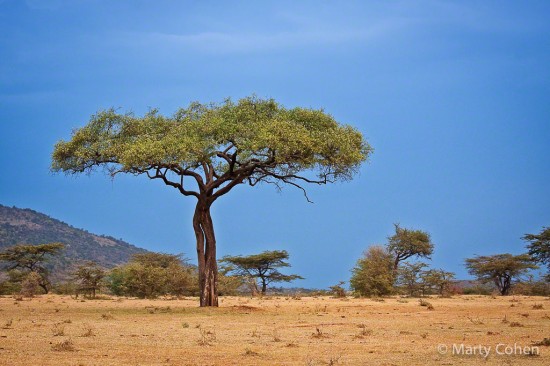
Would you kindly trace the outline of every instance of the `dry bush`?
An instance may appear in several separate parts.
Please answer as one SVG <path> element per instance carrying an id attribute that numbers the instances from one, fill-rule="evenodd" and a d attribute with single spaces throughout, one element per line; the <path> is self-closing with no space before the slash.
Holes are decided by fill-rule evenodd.
<path id="1" fill-rule="evenodd" d="M 534 304 L 532 307 L 532 309 L 536 310 L 540 310 L 544 309 L 543 305 L 541 304 Z"/>
<path id="2" fill-rule="evenodd" d="M 542 340 L 537 342 L 533 342 L 533 345 L 536 346 L 541 346 L 550 347 L 550 338 L 545 338 Z"/>
<path id="3" fill-rule="evenodd" d="M 52 350 L 56 351 L 65 352 L 75 351 L 75 348 L 73 343 L 71 339 L 67 339 L 63 341 L 57 343 L 52 346 Z"/>
<path id="4" fill-rule="evenodd" d="M 259 353 L 256 352 L 248 348 L 246 348 L 244 354 L 243 352 L 243 356 L 259 356 Z"/>
<path id="5" fill-rule="evenodd" d="M 5 323 L 2 328 L 4 329 L 8 329 L 11 328 L 11 327 L 13 323 L 13 319 L 8 319 Z"/>
<path id="6" fill-rule="evenodd" d="M 199 328 L 200 336 L 198 343 L 201 346 L 211 346 L 214 344 L 212 343 L 216 341 L 216 336 L 215 332 L 211 331 L 201 328 Z"/>
<path id="7" fill-rule="evenodd" d="M 112 314 L 108 313 L 103 313 L 101 316 L 102 319 L 105 320 L 110 320 L 114 318 Z"/>
<path id="8" fill-rule="evenodd" d="M 310 336 L 313 338 L 318 338 L 316 339 L 326 338 L 329 336 L 323 332 L 322 328 L 318 327 L 316 327 L 316 331 Z"/>
<path id="9" fill-rule="evenodd" d="M 276 327 L 274 330 L 273 328 L 273 342 L 279 342 L 281 341 L 281 337 L 279 337 L 279 332 Z"/>
<path id="10" fill-rule="evenodd" d="M 52 327 L 52 332 L 53 336 L 64 336 L 65 334 L 65 329 L 63 324 L 61 323 L 55 323 Z"/>
<path id="11" fill-rule="evenodd" d="M 474 324 L 477 325 L 483 325 L 484 323 L 484 321 L 480 318 L 476 316 L 475 318 L 473 317 L 467 316 L 468 320 Z"/>
<path id="12" fill-rule="evenodd" d="M 419 299 L 419 305 L 425 307 L 429 310 L 434 310 L 434 309 L 433 305 L 429 302 L 423 299 Z"/>
<path id="13" fill-rule="evenodd" d="M 84 326 L 84 333 L 80 336 L 83 337 L 90 337 L 95 336 L 92 325 L 86 324 Z"/>
<path id="14" fill-rule="evenodd" d="M 518 322 L 511 322 L 510 325 L 510 327 L 523 327 L 524 325 Z"/>

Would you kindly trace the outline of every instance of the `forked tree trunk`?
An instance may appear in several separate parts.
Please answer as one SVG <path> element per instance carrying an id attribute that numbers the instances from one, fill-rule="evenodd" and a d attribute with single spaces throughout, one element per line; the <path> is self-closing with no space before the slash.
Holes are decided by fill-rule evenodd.
<path id="1" fill-rule="evenodd" d="M 216 243 L 213 224 L 210 212 L 210 206 L 199 198 L 193 218 L 193 225 L 196 238 L 198 261 L 199 287 L 200 295 L 200 307 L 214 306 L 218 307 L 217 279 Z"/>

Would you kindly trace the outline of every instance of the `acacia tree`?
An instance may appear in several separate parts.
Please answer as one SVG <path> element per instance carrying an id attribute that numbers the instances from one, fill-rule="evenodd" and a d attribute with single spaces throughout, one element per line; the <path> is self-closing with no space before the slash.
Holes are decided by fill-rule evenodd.
<path id="1" fill-rule="evenodd" d="M 424 287 L 431 290 L 435 290 L 437 294 L 443 296 L 444 294 L 449 292 L 449 289 L 455 276 L 454 272 L 449 272 L 442 269 L 430 269 L 421 273 L 422 282 Z"/>
<path id="2" fill-rule="evenodd" d="M 283 250 L 281 251 L 266 251 L 259 254 L 246 256 L 226 256 L 221 259 L 220 262 L 228 265 L 229 272 L 232 272 L 240 276 L 259 280 L 261 288 L 261 294 L 265 295 L 267 289 L 267 285 L 274 282 L 290 282 L 296 279 L 303 279 L 303 277 L 296 275 L 285 275 L 277 269 L 291 266 L 287 261 L 290 257 L 287 251 Z M 257 282 L 254 281 L 255 286 L 257 292 Z"/>
<path id="3" fill-rule="evenodd" d="M 384 246 L 375 245 L 368 248 L 363 257 L 358 260 L 355 267 L 352 270 L 352 276 L 350 280 L 350 286 L 353 291 L 359 294 L 369 296 L 382 296 L 391 294 L 393 291 L 393 286 L 395 279 L 393 268 L 393 257 Z"/>
<path id="4" fill-rule="evenodd" d="M 398 285 L 406 289 L 409 295 L 414 297 L 415 293 L 422 295 L 424 295 L 422 279 L 422 275 L 424 272 L 424 268 L 428 267 L 427 263 L 419 262 L 414 263 L 406 262 L 399 268 L 398 272 L 397 281 Z"/>
<path id="5" fill-rule="evenodd" d="M 347 125 L 341 125 L 330 115 L 321 110 L 299 108 L 287 109 L 271 100 L 248 97 L 235 103 L 228 99 L 222 104 L 201 104 L 196 102 L 168 117 L 159 114 L 157 110 L 151 110 L 141 118 L 131 114 L 119 114 L 113 109 L 99 112 L 91 117 L 87 125 L 74 131 L 70 141 L 59 141 L 54 147 L 52 171 L 74 174 L 89 172 L 101 166 L 113 177 L 120 173 L 146 176 L 163 182 L 185 196 L 195 197 L 196 201 L 193 223 L 197 247 L 201 306 L 218 306 L 216 282 L 217 276 L 216 241 L 211 211 L 212 203 L 242 183 L 254 186 L 260 183 L 269 183 L 280 187 L 285 184 L 294 186 L 306 193 L 303 183 L 321 184 L 350 179 L 372 151 L 360 132 Z"/>
<path id="6" fill-rule="evenodd" d="M 529 242 L 528 246 L 527 244 L 528 254 L 537 262 L 546 265 L 548 272 L 546 276 L 547 280 L 550 281 L 550 227 L 544 227 L 539 234 L 525 234 L 522 239 Z"/>
<path id="7" fill-rule="evenodd" d="M 399 224 L 394 224 L 396 233 L 388 238 L 389 241 L 387 247 L 388 251 L 394 256 L 394 271 L 397 272 L 399 264 L 402 261 L 414 257 L 420 257 L 430 259 L 430 257 L 433 252 L 434 245 L 431 241 L 429 233 L 421 230 L 414 230 L 405 228 L 401 228 Z"/>
<path id="8" fill-rule="evenodd" d="M 48 278 L 49 272 L 47 268 L 44 265 L 51 256 L 56 254 L 64 248 L 63 243 L 48 243 L 50 244 L 33 245 L 19 244 L 5 249 L 4 251 L 0 252 L 0 261 L 4 261 L 9 263 L 7 268 L 9 271 L 16 270 L 21 270 L 30 273 L 36 273 L 39 277 L 38 285 L 48 294 L 51 285 Z"/>
<path id="9" fill-rule="evenodd" d="M 92 298 L 96 298 L 96 293 L 101 287 L 103 280 L 106 275 L 106 271 L 96 263 L 92 261 L 88 261 L 79 265 L 76 269 L 73 274 L 74 279 L 78 282 L 79 285 L 78 290 L 88 294 Z"/>
<path id="10" fill-rule="evenodd" d="M 517 255 L 507 254 L 498 254 L 489 256 L 477 256 L 473 258 L 466 259 L 466 266 L 470 274 L 476 276 L 479 281 L 486 283 L 492 281 L 498 289 L 501 295 L 508 295 L 512 285 L 513 280 L 525 274 L 530 269 L 539 268 L 532 263 L 532 258 L 526 254 Z"/>

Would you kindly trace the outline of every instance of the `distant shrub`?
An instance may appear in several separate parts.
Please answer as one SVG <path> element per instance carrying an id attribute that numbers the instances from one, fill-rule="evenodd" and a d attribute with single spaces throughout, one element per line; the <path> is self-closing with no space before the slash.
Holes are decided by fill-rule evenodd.
<path id="1" fill-rule="evenodd" d="M 146 253 L 134 255 L 129 263 L 113 269 L 107 277 L 107 285 L 111 292 L 116 295 L 134 296 L 142 298 L 154 298 L 168 294 L 177 296 L 190 295 L 195 295 L 198 290 L 198 282 L 196 269 L 188 264 L 180 255 L 175 255 L 159 253 Z"/>
<path id="2" fill-rule="evenodd" d="M 32 298 L 41 291 L 40 284 L 41 279 L 42 279 L 40 275 L 34 272 L 31 272 L 27 275 L 26 275 L 21 284 L 21 288 L 20 292 L 22 296 Z"/>
<path id="3" fill-rule="evenodd" d="M 389 295 L 394 292 L 393 285 L 395 280 L 393 266 L 393 257 L 383 246 L 371 246 L 357 262 L 355 267 L 352 270 L 352 277 L 350 281 L 350 286 L 356 295 L 365 296 L 380 296 Z"/>
<path id="4" fill-rule="evenodd" d="M 344 287 L 342 286 L 345 282 L 344 281 L 340 281 L 339 283 L 335 285 L 330 287 L 330 291 L 334 297 L 341 298 L 346 297 L 346 291 Z"/>
<path id="5" fill-rule="evenodd" d="M 53 293 L 61 295 L 75 295 L 77 291 L 76 292 L 76 287 L 77 287 L 75 283 L 71 281 L 67 281 L 69 282 L 64 282 L 56 284 L 53 286 L 52 291 Z"/>

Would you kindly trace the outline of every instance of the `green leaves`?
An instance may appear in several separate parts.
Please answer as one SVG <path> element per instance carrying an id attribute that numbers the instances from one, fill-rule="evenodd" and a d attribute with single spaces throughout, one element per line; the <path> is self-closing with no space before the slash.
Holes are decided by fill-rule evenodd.
<path id="1" fill-rule="evenodd" d="M 198 182 L 204 182 L 205 186 L 199 185 L 199 191 L 213 195 L 223 184 L 233 181 L 237 184 L 246 182 L 252 185 L 262 182 L 296 183 L 315 180 L 318 184 L 351 178 L 361 163 L 369 157 L 373 150 L 356 129 L 336 122 L 333 117 L 320 110 L 300 108 L 286 109 L 271 99 L 264 100 L 253 96 L 233 102 L 229 99 L 220 104 L 202 104 L 195 102 L 179 110 L 171 117 L 161 116 L 156 109 L 150 111 L 141 118 L 130 114 L 119 114 L 113 109 L 101 111 L 91 117 L 87 125 L 73 132 L 72 139 L 56 143 L 52 157 L 52 171 L 57 172 L 75 173 L 90 172 L 100 166 L 113 176 L 119 173 L 147 174 L 160 178 L 158 169 L 165 178 L 170 171 L 180 177 L 191 176 Z M 171 185 L 182 191 L 184 183 L 180 180 L 174 180 Z"/>

